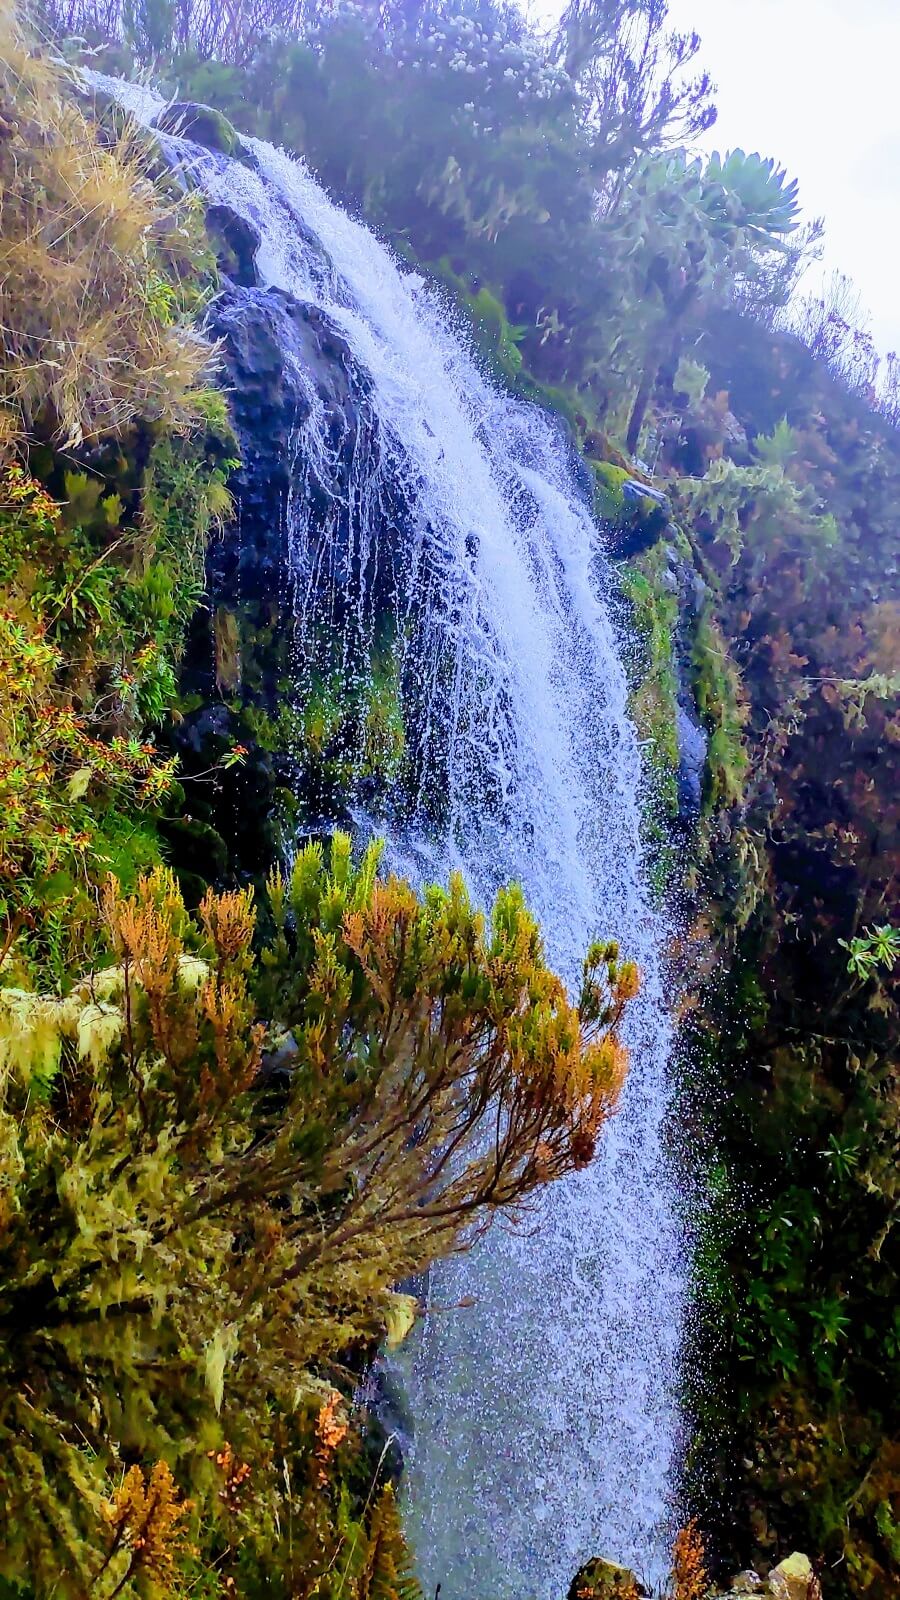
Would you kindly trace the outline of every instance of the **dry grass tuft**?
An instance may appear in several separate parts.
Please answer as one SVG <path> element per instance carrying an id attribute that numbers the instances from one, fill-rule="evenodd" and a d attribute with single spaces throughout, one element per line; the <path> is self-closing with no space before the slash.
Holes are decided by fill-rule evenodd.
<path id="1" fill-rule="evenodd" d="M 180 318 L 175 284 L 167 268 L 181 225 L 177 206 L 165 201 L 147 174 L 148 148 L 136 129 L 127 130 L 113 148 L 103 148 L 94 125 L 75 102 L 64 69 L 40 56 L 20 19 L 14 0 L 0 0 L 0 456 L 36 434 L 66 449 L 121 430 L 138 414 L 177 427 L 192 421 L 192 398 L 210 366 L 210 346 Z"/>

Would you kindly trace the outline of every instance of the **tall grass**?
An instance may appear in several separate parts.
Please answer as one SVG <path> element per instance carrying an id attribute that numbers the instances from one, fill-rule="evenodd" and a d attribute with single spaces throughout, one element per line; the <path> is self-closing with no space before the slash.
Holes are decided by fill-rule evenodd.
<path id="1" fill-rule="evenodd" d="M 181 315 L 173 265 L 187 227 L 177 202 L 169 203 L 149 178 L 147 141 L 134 129 L 125 129 L 112 147 L 98 139 L 98 129 L 77 103 L 66 70 L 37 51 L 13 0 L 0 0 L 0 454 L 6 454 L 22 439 L 38 437 L 66 449 L 121 431 L 137 414 L 179 427 L 192 421 L 193 398 L 210 364 L 210 347 Z"/>

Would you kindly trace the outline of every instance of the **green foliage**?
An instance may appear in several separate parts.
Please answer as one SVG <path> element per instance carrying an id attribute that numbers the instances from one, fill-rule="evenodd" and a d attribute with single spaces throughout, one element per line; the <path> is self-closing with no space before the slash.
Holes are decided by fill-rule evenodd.
<path id="1" fill-rule="evenodd" d="M 392 1486 L 388 1483 L 383 1490 L 374 1510 L 364 1565 L 359 1580 L 358 1594 L 361 1600 L 422 1600 L 422 1591 L 413 1571 L 409 1551 L 404 1541 L 399 1513 Z"/>
<path id="2" fill-rule="evenodd" d="M 64 981 L 65 951 L 51 956 L 53 921 L 80 928 L 82 939 L 97 925 L 92 890 L 116 859 L 128 882 L 133 878 L 112 840 L 161 808 L 172 788 L 176 762 L 160 756 L 148 731 L 165 723 L 177 697 L 176 667 L 187 625 L 202 591 L 206 536 L 229 502 L 224 486 L 229 460 L 212 434 L 171 438 L 161 435 L 151 444 L 138 492 L 129 484 L 128 502 L 101 477 L 65 470 L 62 504 L 15 466 L 0 476 L 0 532 L 5 561 L 1 652 L 5 661 L 0 694 L 0 783 L 5 827 L 0 831 L 0 883 L 4 936 L 22 957 Z"/>
<path id="3" fill-rule="evenodd" d="M 788 182 L 786 172 L 771 159 L 764 160 L 756 153 L 747 156 L 742 149 L 736 149 L 721 157 L 717 151 L 708 160 L 705 176 L 708 183 L 720 185 L 724 193 L 720 201 L 717 196 L 711 203 L 711 209 L 717 203 L 722 215 L 730 224 L 756 230 L 766 238 L 783 236 L 797 230 L 799 208 L 797 180 Z"/>
<path id="4" fill-rule="evenodd" d="M 366 776 L 378 775 L 388 781 L 395 780 L 402 769 L 406 746 L 406 737 L 397 666 L 389 657 L 385 665 L 376 663 L 368 686 L 364 714 L 361 773 Z"/>
<path id="5" fill-rule="evenodd" d="M 160 859 L 152 822 L 173 795 L 175 762 L 157 751 L 150 731 L 165 726 L 177 698 L 176 671 L 188 624 L 203 593 L 206 540 L 231 510 L 226 483 L 236 455 L 224 397 L 198 384 L 207 349 L 185 322 L 207 297 L 209 254 L 198 248 L 199 214 L 194 201 L 168 202 L 149 180 L 149 158 L 120 127 L 99 140 L 96 127 L 74 106 L 64 75 L 27 54 L 27 42 L 13 14 L 5 10 L 1 24 L 9 55 L 1 85 L 15 129 L 32 128 L 32 168 L 6 146 L 11 166 L 0 178 L 10 222 L 5 287 L 45 310 L 47 261 L 31 249 L 15 218 L 28 215 L 30 184 L 44 183 L 42 205 L 68 240 L 73 254 L 52 267 L 67 276 L 51 314 L 65 317 L 70 293 L 80 296 L 57 361 L 28 361 L 27 392 L 17 385 L 26 347 L 6 341 L 1 362 L 10 429 L 0 443 L 0 802 L 0 946 L 9 971 L 65 987 L 97 948 L 97 887 L 113 868 L 125 884 Z M 157 360 L 165 364 L 166 403 L 158 393 Z M 39 324 L 10 305 L 9 316 L 34 330 Z M 20 460 L 6 457 L 10 438 L 18 443 Z M 81 348 L 89 330 L 97 348 Z"/>
<path id="6" fill-rule="evenodd" d="M 682 506 L 699 528 L 727 547 L 733 565 L 738 562 L 746 541 L 753 543 L 760 561 L 767 561 L 778 544 L 815 559 L 820 550 L 833 546 L 839 538 L 835 516 L 820 509 L 813 489 L 798 486 L 781 465 L 771 461 L 763 465 L 744 467 L 724 458 L 714 462 L 702 479 L 682 480 L 677 489 Z"/>
<path id="7" fill-rule="evenodd" d="M 682 355 L 679 359 L 673 381 L 675 392 L 686 396 L 689 408 L 695 408 L 699 406 L 705 395 L 710 376 L 707 368 L 689 356 Z"/>
<path id="8" fill-rule="evenodd" d="M 742 1527 L 735 1563 L 769 1558 L 778 1541 L 827 1552 L 834 1591 L 885 1600 L 896 1591 L 898 1369 L 896 985 L 885 955 L 898 866 L 896 507 L 900 493 L 896 439 L 793 344 L 721 311 L 734 304 L 772 316 L 784 304 L 816 229 L 797 229 L 797 190 L 775 163 L 738 151 L 698 163 L 676 148 L 673 123 L 702 126 L 709 86 L 682 100 L 657 90 L 659 63 L 690 64 L 690 42 L 661 58 L 659 9 L 573 4 L 548 47 L 512 11 L 464 4 L 308 10 L 282 33 L 246 39 L 242 14 L 222 7 L 202 40 L 192 6 L 179 10 L 181 56 L 170 64 L 182 91 L 219 106 L 249 131 L 284 141 L 417 264 L 433 263 L 471 323 L 475 341 L 501 381 L 564 414 L 594 467 L 597 512 L 619 530 L 647 530 L 651 513 L 622 494 L 639 447 L 676 497 L 702 589 L 691 654 L 695 693 L 710 738 L 702 836 L 716 924 L 735 959 L 716 1043 L 715 1137 L 724 1146 L 716 1190 L 734 1228 L 702 1257 L 715 1290 L 715 1355 L 740 1415 L 719 1426 L 721 1479 L 737 1474 L 724 1544 Z M 28 689 L 7 721 L 20 737 L 36 681 L 90 718 L 73 736 L 134 745 L 168 711 L 185 619 L 198 598 L 205 533 L 228 508 L 217 499 L 233 449 L 211 416 L 204 445 L 139 427 L 127 473 L 93 461 L 66 483 L 58 466 L 39 467 L 59 514 L 26 484 L 24 501 L 0 505 L 0 583 L 10 601 L 10 660 Z M 291 696 L 285 654 L 273 703 L 259 661 L 280 651 L 271 619 L 240 608 L 218 629 L 220 684 L 244 730 L 268 752 L 291 751 L 319 810 L 340 806 L 359 777 L 391 783 L 404 765 L 406 732 L 398 641 L 361 641 L 348 670 L 318 650 L 319 670 Z M 251 1594 L 351 1594 L 364 1569 L 377 1493 L 344 1438 L 328 1457 L 336 1480 L 356 1472 L 351 1497 L 318 1481 L 317 1451 L 343 1427 L 329 1388 L 264 1410 L 263 1463 L 288 1493 L 203 1532 L 200 1545 Z M 154 857 L 153 822 L 75 746 L 56 740 L 11 761 L 32 809 L 31 859 L 18 862 L 41 928 L 21 927 L 6 972 L 30 1015 L 35 965 L 69 989 L 97 952 L 73 930 L 106 861 L 121 875 Z M 286 962 L 321 975 L 325 1023 L 349 985 L 354 1005 L 366 987 L 327 908 L 349 869 L 305 863 L 316 939 L 306 934 L 307 888 L 282 886 L 285 920 L 268 953 L 260 1010 L 301 1047 L 287 1074 L 311 1095 L 299 1137 L 312 1179 L 304 1203 L 341 1217 L 347 1168 L 321 1199 L 336 1130 L 354 1127 L 379 1055 L 364 1028 L 325 1091 L 310 1067 L 308 990 L 283 981 Z M 673 761 L 672 603 L 653 549 L 634 560 L 624 578 L 635 621 L 634 714 L 669 776 Z M 129 280 L 134 327 L 167 341 L 208 293 L 208 270 L 186 266 L 197 224 L 178 204 L 176 229 Z M 349 1341 L 389 1325 L 396 1306 L 372 1282 L 348 1302 L 311 1288 L 297 1326 L 323 1329 L 310 1383 Z M 216 1326 L 202 1352 L 178 1356 L 202 1381 L 211 1448 L 218 1454 L 257 1349 L 243 1329 L 236 1354 Z M 157 1445 L 208 1506 L 223 1493 L 222 1477 L 172 1414 L 173 1377 Z M 155 3 L 129 7 L 123 29 L 141 55 L 172 49 L 172 12 Z M 33 1099 L 55 1112 L 78 1042 L 67 1035 L 58 1066 L 37 1061 Z M 830 315 L 808 337 L 830 366 L 854 338 Z M 138 1402 L 120 1462 L 154 1466 Z M 83 1391 L 64 1417 L 68 1443 L 97 1427 Z M 416 1252 L 392 1239 L 366 1269 L 402 1271 Z M 91 838 L 31 866 L 65 824 Z M 142 1361 L 157 1360 L 157 1330 L 142 1324 Z M 205 1554 L 190 1592 L 216 1592 Z M 862 391 L 873 368 L 864 349 L 851 382 Z M 164 405 L 150 365 L 144 410 Z M 34 763 L 46 756 L 54 772 L 46 795 Z M 225 30 L 227 61 L 205 59 Z M 96 404 L 91 362 L 80 399 Z M 51 387 L 41 427 L 61 408 Z M 302 1206 L 277 1226 L 307 1226 Z M 133 469 L 151 452 L 146 483 Z"/>
<path id="9" fill-rule="evenodd" d="M 354 866 L 349 837 L 335 835 L 327 860 L 318 844 L 300 850 L 289 880 L 270 880 L 276 938 L 254 962 L 252 894 L 207 894 L 192 922 L 169 874 L 159 869 L 126 898 L 110 879 L 103 901 L 112 965 L 90 972 L 62 1000 L 17 987 L 0 989 L 0 1506 L 8 1535 L 0 1553 L 2 1576 L 62 1595 L 140 1593 L 138 1552 L 156 1548 L 153 1570 L 174 1574 L 191 1555 L 174 1534 L 189 1517 L 194 1549 L 243 1593 L 289 1589 L 292 1572 L 327 1575 L 349 1531 L 329 1506 L 331 1460 L 350 1440 L 342 1399 L 320 1376 L 352 1346 L 378 1338 L 399 1312 L 391 1285 L 467 1239 L 500 1206 L 518 1204 L 545 1181 L 587 1163 L 620 1088 L 626 1059 L 616 1031 L 638 975 L 611 944 L 590 949 L 577 1010 L 543 960 L 538 931 L 515 887 L 500 894 L 489 924 L 470 905 L 459 879 L 418 899 L 404 882 L 377 879 L 377 845 Z M 376 1500 L 352 1593 L 408 1600 L 416 1592 L 389 1489 Z M 268 1080 L 265 1048 L 279 1047 L 280 1077 Z"/>
<path id="10" fill-rule="evenodd" d="M 855 977 L 864 981 L 875 975 L 877 968 L 883 968 L 892 971 L 900 953 L 900 929 L 890 924 L 885 924 L 854 937 L 850 941 L 838 940 L 839 944 L 848 951 L 847 970 Z"/>
<path id="11" fill-rule="evenodd" d="M 728 650 L 724 636 L 708 607 L 701 615 L 695 631 L 692 657 L 694 673 L 693 685 L 699 711 L 710 734 L 707 755 L 705 809 L 711 811 L 736 805 L 741 802 L 750 765 L 744 737 L 745 711 L 742 703 L 740 677 Z"/>
<path id="12" fill-rule="evenodd" d="M 640 654 L 632 669 L 633 685 L 629 704 L 638 730 L 649 751 L 649 760 L 656 777 L 657 796 L 664 815 L 673 816 L 677 809 L 676 781 L 679 757 L 677 730 L 677 680 L 675 671 L 673 631 L 677 621 L 678 604 L 675 595 L 666 589 L 661 580 L 665 557 L 664 547 L 658 544 L 634 563 L 623 568 L 620 579 L 623 593 L 631 606 L 633 623 L 638 635 Z"/>
<path id="13" fill-rule="evenodd" d="M 771 435 L 757 435 L 754 441 L 754 451 L 765 464 L 786 468 L 790 460 L 797 455 L 799 441 L 797 433 L 789 424 L 785 416 L 776 425 Z"/>

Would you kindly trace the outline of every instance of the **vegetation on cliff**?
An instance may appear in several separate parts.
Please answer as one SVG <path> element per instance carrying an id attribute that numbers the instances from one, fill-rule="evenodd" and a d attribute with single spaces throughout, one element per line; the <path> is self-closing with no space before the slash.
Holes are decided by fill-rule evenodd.
<path id="1" fill-rule="evenodd" d="M 340 1477 L 333 1488 L 328 1456 L 350 1443 L 341 1364 L 353 1350 L 408 1327 L 417 1303 L 392 1288 L 545 1182 L 588 1162 L 621 1085 L 626 1059 L 616 1031 L 638 975 L 610 946 L 590 951 L 577 1009 L 543 962 L 538 931 L 514 889 L 499 897 L 489 928 L 458 881 L 419 900 L 401 880 L 379 881 L 375 846 L 353 867 L 349 837 L 335 835 L 327 864 L 317 843 L 300 851 L 289 879 L 269 882 L 277 936 L 255 951 L 251 892 L 208 893 L 191 920 L 169 872 L 158 868 L 127 897 L 110 877 L 101 903 L 110 964 L 89 971 L 63 996 L 1 988 L 3 1235 L 0 1504 L 4 1527 L 0 1571 L 38 1594 L 141 1593 L 146 1580 L 182 1593 L 205 1571 L 205 1592 L 278 1593 L 348 1591 L 335 1566 L 353 1557 Z M 360 1541 L 359 1565 L 376 1558 L 391 1504 L 388 1490 Z"/>
<path id="2" fill-rule="evenodd" d="M 203 586 L 207 542 L 227 513 L 236 446 L 195 319 L 218 282 L 199 208 L 155 171 L 153 152 L 113 115 L 97 125 L 3 7 L 0 17 L 0 776 L 8 1329 L 25 1338 L 1 1382 L 18 1467 L 4 1457 L 2 1491 L 22 1515 L 3 1570 L 38 1593 L 62 1562 L 73 1595 L 184 1586 L 192 1593 L 411 1593 L 393 1499 L 354 1429 L 351 1368 L 365 1344 L 412 1315 L 390 1284 L 456 1240 L 459 1221 L 584 1158 L 620 1074 L 614 1027 L 634 979 L 609 950 L 596 952 L 582 1019 L 608 1037 L 587 1051 L 514 895 L 485 931 L 457 889 L 421 902 L 346 859 L 306 852 L 291 881 L 258 896 L 259 932 L 247 892 L 206 896 L 202 871 L 179 890 L 159 867 L 179 830 L 218 846 L 216 794 L 172 756 L 180 659 Z M 796 282 L 820 229 L 800 226 L 796 187 L 775 163 L 737 151 L 699 163 L 688 145 L 714 116 L 695 41 L 667 33 L 664 3 L 574 0 L 551 36 L 537 39 L 516 10 L 489 0 L 324 7 L 54 4 L 47 19 L 119 60 L 150 62 L 165 82 L 304 155 L 326 183 L 444 283 L 497 376 L 565 418 L 591 466 L 637 633 L 632 702 L 664 802 L 652 815 L 663 882 L 672 870 L 671 825 L 698 828 L 693 894 L 729 961 L 696 1029 L 710 1067 L 709 1179 L 717 1238 L 703 1249 L 706 1387 L 697 1393 L 696 1499 L 725 1561 L 771 1563 L 797 1543 L 834 1566 L 828 1594 L 892 1596 L 900 1573 L 896 1010 L 898 659 L 896 362 L 882 370 L 840 303 L 796 302 Z M 391 645 L 370 655 L 352 704 L 324 676 L 298 705 L 272 702 L 252 684 L 254 652 L 272 645 L 264 610 L 247 602 L 212 619 L 218 695 L 234 703 L 235 731 L 264 752 L 300 744 L 312 791 L 330 801 L 352 777 L 396 777 L 407 753 Z M 436 1106 L 424 1147 L 384 1008 L 390 974 L 404 996 L 405 1045 L 444 1047 L 444 1023 L 476 1030 L 463 1104 L 474 1118 L 487 1081 L 504 1084 L 535 1143 L 509 1152 L 508 1187 L 487 1194 L 476 1172 L 429 1234 L 419 1164 L 447 1138 L 448 1105 Z M 688 702 L 707 742 L 699 809 L 683 806 L 679 714 Z M 391 1221 L 375 1153 L 387 1128 L 407 1207 Z M 501 962 L 525 982 L 530 1003 L 515 1039 Z M 329 1272 L 284 1277 L 310 1248 L 313 1214 Z M 355 1210 L 385 1224 L 363 1262 L 353 1247 Z M 374 1189 L 353 1186 L 346 1162 L 360 1144 L 372 1156 Z M 249 1151 L 255 1190 L 230 1189 L 236 1162 Z M 398 929 L 416 945 L 396 966 Z M 217 764 L 240 760 L 223 734 Z"/>

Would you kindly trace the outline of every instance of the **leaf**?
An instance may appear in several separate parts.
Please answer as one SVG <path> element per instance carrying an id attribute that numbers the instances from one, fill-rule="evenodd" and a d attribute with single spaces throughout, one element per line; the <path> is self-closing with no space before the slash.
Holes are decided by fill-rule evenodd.
<path id="1" fill-rule="evenodd" d="M 67 785 L 67 796 L 72 801 L 77 801 L 83 798 L 89 786 L 94 770 L 92 766 L 83 766 L 73 773 Z"/>
<path id="2" fill-rule="evenodd" d="M 217 1413 L 221 1411 L 224 1395 L 224 1378 L 226 1367 L 236 1351 L 238 1340 L 237 1328 L 233 1327 L 218 1327 L 205 1347 L 203 1366 L 205 1382 L 213 1399 Z"/>
<path id="3" fill-rule="evenodd" d="M 419 1303 L 415 1295 L 393 1293 L 385 1311 L 386 1342 L 388 1349 L 396 1349 L 405 1341 L 412 1329 L 419 1313 Z"/>

